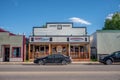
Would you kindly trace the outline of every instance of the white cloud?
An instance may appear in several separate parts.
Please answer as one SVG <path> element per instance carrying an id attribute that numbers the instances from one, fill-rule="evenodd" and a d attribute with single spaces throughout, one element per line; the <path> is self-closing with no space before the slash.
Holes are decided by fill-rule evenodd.
<path id="1" fill-rule="evenodd" d="M 78 23 L 87 25 L 91 25 L 91 23 L 83 19 L 76 17 L 73 17 L 69 18 L 69 20 L 75 23 Z"/>
<path id="2" fill-rule="evenodd" d="M 111 21 L 113 14 L 108 14 L 108 17 L 107 15 L 106 19 L 110 19 Z"/>

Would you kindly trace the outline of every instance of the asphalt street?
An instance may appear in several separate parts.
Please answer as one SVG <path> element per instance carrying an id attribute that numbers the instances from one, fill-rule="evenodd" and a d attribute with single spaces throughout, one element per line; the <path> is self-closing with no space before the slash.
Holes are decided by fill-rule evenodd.
<path id="1" fill-rule="evenodd" d="M 77 64 L 61 65 L 38 65 L 30 64 L 32 65 L 28 64 L 30 65 L 0 65 L 0 80 L 68 80 L 66 79 L 73 80 L 120 80 L 120 65 L 101 65 L 103 64 L 97 65 L 92 65 L 84 64 L 86 65 L 81 64 Z"/>

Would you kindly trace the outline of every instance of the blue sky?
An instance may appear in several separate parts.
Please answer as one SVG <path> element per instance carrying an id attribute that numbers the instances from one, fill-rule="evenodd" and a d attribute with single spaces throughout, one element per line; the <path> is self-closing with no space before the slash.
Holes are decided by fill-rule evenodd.
<path id="1" fill-rule="evenodd" d="M 120 0 L 0 0 L 0 27 L 4 29 L 12 32 L 17 34 L 20 33 L 20 34 L 25 33 L 27 36 L 31 34 L 33 26 L 41 26 L 45 24 L 47 23 L 45 22 L 73 22 L 75 27 L 76 26 L 81 27 L 86 26 L 87 28 L 88 36 L 97 30 L 102 29 L 103 25 L 104 27 L 104 22 L 107 17 L 109 18 L 112 14 L 116 12 L 120 12 Z M 108 16 L 109 14 L 109 17 Z"/>

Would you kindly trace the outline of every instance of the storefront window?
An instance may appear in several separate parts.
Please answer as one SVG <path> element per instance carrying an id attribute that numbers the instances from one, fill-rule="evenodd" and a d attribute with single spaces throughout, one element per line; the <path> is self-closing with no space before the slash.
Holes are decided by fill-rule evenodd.
<path id="1" fill-rule="evenodd" d="M 80 46 L 80 52 L 84 52 L 84 47 L 82 46 Z"/>
<path id="2" fill-rule="evenodd" d="M 79 52 L 79 50 L 77 46 L 75 48 L 75 52 Z"/>
<path id="3" fill-rule="evenodd" d="M 74 52 L 73 46 L 71 46 L 71 52 Z"/>
<path id="4" fill-rule="evenodd" d="M 40 48 L 40 52 L 44 52 L 44 46 L 41 46 Z"/>
<path id="5" fill-rule="evenodd" d="M 39 50 L 39 46 L 35 46 L 35 52 L 38 52 Z"/>
<path id="6" fill-rule="evenodd" d="M 63 52 L 66 52 L 66 47 L 63 47 Z"/>
<path id="7" fill-rule="evenodd" d="M 35 47 L 35 52 L 42 54 L 45 54 L 43 53 L 48 54 L 49 50 L 49 49 L 48 45 L 38 45 L 36 46 Z"/>
<path id="8" fill-rule="evenodd" d="M 70 54 L 73 59 L 88 59 L 89 57 L 88 50 L 86 45 L 82 46 L 83 45 L 73 45 L 70 47 L 70 51 L 71 53 Z"/>
<path id="9" fill-rule="evenodd" d="M 21 50 L 20 52 L 21 48 L 19 47 L 13 47 L 13 57 L 21 57 Z"/>

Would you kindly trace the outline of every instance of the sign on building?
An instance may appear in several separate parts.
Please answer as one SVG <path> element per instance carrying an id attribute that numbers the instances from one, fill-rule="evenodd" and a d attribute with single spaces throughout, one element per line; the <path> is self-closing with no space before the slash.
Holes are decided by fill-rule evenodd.
<path id="1" fill-rule="evenodd" d="M 30 42 L 50 42 L 50 37 L 30 37 Z"/>

